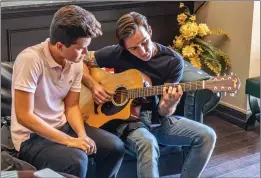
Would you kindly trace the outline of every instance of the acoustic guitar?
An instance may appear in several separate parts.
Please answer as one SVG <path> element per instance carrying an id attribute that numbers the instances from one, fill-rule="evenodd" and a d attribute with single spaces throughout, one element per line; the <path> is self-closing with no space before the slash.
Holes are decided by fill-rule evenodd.
<path id="1" fill-rule="evenodd" d="M 116 119 L 127 120 L 131 118 L 134 119 L 138 119 L 140 106 L 135 104 L 134 103 L 135 99 L 145 97 L 157 95 L 162 95 L 164 86 L 168 87 L 173 86 L 181 85 L 184 92 L 189 91 L 193 91 L 197 90 L 208 89 L 215 93 L 220 92 L 228 92 L 233 96 L 237 91 L 240 87 L 240 82 L 239 78 L 235 75 L 222 76 L 214 77 L 208 80 L 189 82 L 176 84 L 168 83 L 158 86 L 151 86 L 151 82 L 150 78 L 146 75 L 137 70 L 133 69 L 128 70 L 121 73 L 113 74 L 99 68 L 90 68 L 90 72 L 92 77 L 104 87 L 108 90 L 115 93 L 112 98 L 111 102 L 107 102 L 103 104 L 97 105 L 93 100 L 91 91 L 86 87 L 82 85 L 80 97 L 80 107 L 83 118 L 85 122 L 91 126 L 98 128 L 111 121 Z"/>

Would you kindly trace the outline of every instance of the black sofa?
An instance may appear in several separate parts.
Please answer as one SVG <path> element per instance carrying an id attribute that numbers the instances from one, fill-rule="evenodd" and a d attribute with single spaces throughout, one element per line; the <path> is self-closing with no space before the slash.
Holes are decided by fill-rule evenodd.
<path id="1" fill-rule="evenodd" d="M 186 117 L 192 120 L 203 123 L 203 116 L 210 111 L 216 107 L 220 100 L 219 95 L 212 92 L 208 90 L 204 89 L 191 92 L 184 92 L 182 98 L 175 114 Z M 171 175 L 175 174 L 180 173 L 183 163 L 188 152 L 190 148 L 189 147 L 169 146 L 164 146 L 160 145 L 160 154 L 161 156 L 159 160 L 159 171 L 161 176 Z M 11 83 L 12 69 L 13 63 L 9 62 L 1 62 L 1 121 L 3 126 L 3 122 L 8 125 L 8 119 L 11 114 Z M 119 178 L 132 178 L 137 177 L 136 164 L 136 160 L 135 155 L 126 149 L 126 154 L 118 175 Z M 211 76 L 202 71 L 195 68 L 189 63 L 185 61 L 185 67 L 182 82 L 187 82 L 192 81 L 209 79 Z M 95 167 L 95 160 L 90 158 L 88 173 L 88 177 L 94 177 Z M 2 140 L 7 140 L 9 148 L 12 147 L 12 142 L 10 142 L 10 133 L 6 132 L 2 134 Z"/>

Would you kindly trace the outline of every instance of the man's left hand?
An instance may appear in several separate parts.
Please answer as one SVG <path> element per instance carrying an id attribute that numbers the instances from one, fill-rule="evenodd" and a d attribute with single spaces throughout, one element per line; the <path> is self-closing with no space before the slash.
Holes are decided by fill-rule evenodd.
<path id="1" fill-rule="evenodd" d="M 178 104 L 180 100 L 183 93 L 183 91 L 180 85 L 178 85 L 178 88 L 170 86 L 171 87 L 163 87 L 163 98 L 162 98 L 166 106 L 171 107 L 172 107 Z"/>

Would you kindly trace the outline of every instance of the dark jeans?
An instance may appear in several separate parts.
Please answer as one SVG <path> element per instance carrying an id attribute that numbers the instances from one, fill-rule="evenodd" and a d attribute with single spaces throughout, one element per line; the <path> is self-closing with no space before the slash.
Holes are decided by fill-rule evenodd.
<path id="1" fill-rule="evenodd" d="M 31 134 L 29 139 L 21 144 L 21 148 L 19 154 L 19 158 L 31 164 L 37 168 L 37 169 L 50 168 L 58 172 L 68 173 L 77 176 L 81 178 L 85 178 L 87 173 L 88 161 L 88 155 L 83 151 L 79 149 L 67 147 L 66 145 L 59 144 L 43 138 L 36 134 Z M 125 150 L 124 145 L 120 139 L 116 136 L 104 130 L 92 127 L 85 125 L 87 135 L 95 141 L 97 148 L 97 153 L 93 155 L 96 162 L 96 178 L 107 178 L 116 177 L 118 171 L 122 162 Z M 60 130 L 65 133 L 73 137 L 77 137 L 76 133 L 73 130 L 67 122 Z"/>

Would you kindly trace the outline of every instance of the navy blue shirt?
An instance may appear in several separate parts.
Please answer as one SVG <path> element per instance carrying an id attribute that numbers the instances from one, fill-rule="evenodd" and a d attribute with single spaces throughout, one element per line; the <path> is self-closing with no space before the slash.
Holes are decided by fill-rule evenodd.
<path id="1" fill-rule="evenodd" d="M 184 68 L 184 62 L 182 57 L 176 52 L 172 50 L 167 47 L 157 43 L 156 43 L 158 50 L 157 54 L 148 61 L 143 61 L 130 53 L 130 52 L 118 45 L 116 45 L 105 47 L 95 52 L 95 58 L 98 65 L 100 67 L 114 68 L 115 73 L 119 73 L 129 69 L 136 69 L 142 72 L 150 77 L 152 81 L 153 86 L 157 85 L 161 85 L 165 83 L 176 83 L 181 80 Z"/>
<path id="2" fill-rule="evenodd" d="M 148 61 L 143 61 L 130 53 L 130 52 L 118 45 L 116 45 L 105 47 L 95 52 L 94 56 L 99 67 L 114 68 L 115 73 L 119 73 L 125 71 L 129 69 L 136 69 L 147 75 L 151 78 L 152 84 L 154 86 L 158 85 L 162 85 L 165 83 L 176 83 L 181 80 L 184 68 L 184 62 L 182 57 L 176 52 L 160 44 L 156 43 L 158 49 L 157 54 Z M 143 103 L 142 105 L 141 112 L 152 111 L 151 124 L 158 124 L 159 122 L 159 115 L 157 111 L 157 107 L 161 96 L 154 96 L 150 97 L 146 97 L 149 103 Z M 113 128 L 117 128 L 117 125 L 120 125 L 118 132 L 121 135 L 123 131 L 121 128 L 128 128 L 127 131 L 141 127 L 145 127 L 145 124 L 143 122 L 138 122 L 130 124 L 125 123 L 123 126 L 121 121 L 116 121 L 107 127 L 103 128 L 114 132 Z M 150 124 L 146 124 L 148 126 Z M 129 125 L 129 127 L 126 126 Z"/>

